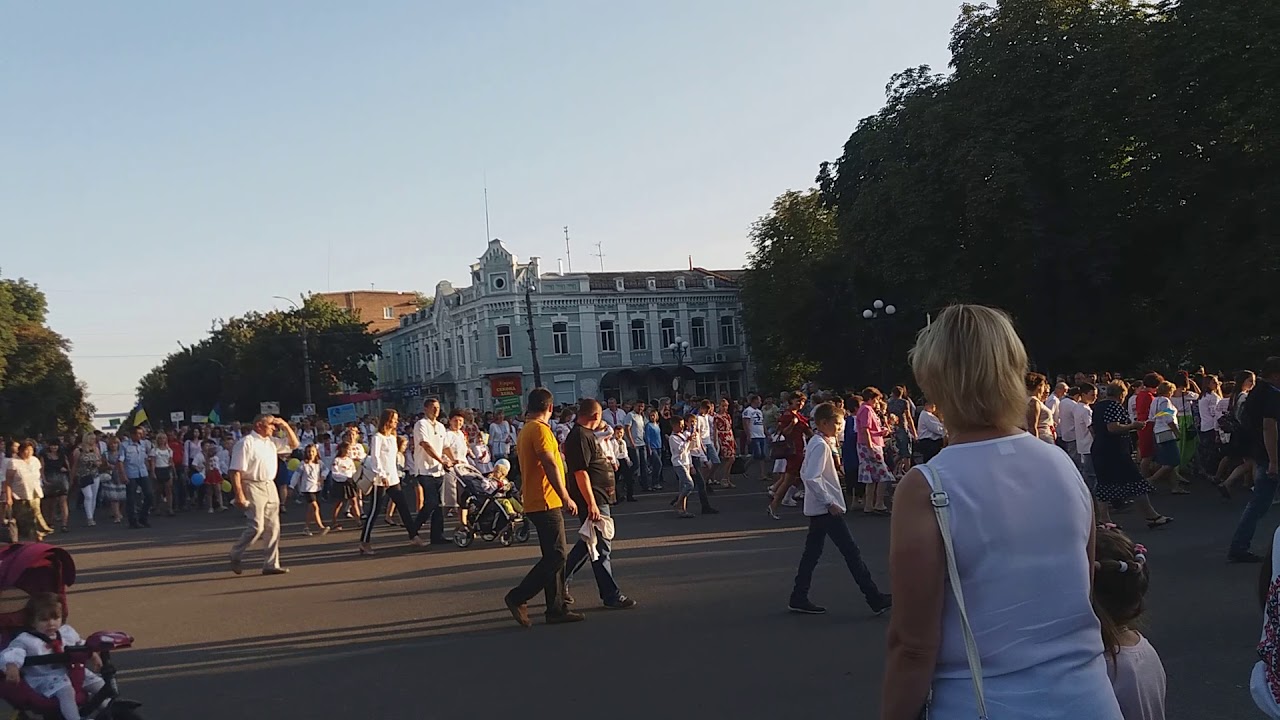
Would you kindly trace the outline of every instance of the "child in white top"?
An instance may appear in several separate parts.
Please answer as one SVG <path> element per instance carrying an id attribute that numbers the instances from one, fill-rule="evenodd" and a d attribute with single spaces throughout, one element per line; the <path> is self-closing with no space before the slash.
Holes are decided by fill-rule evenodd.
<path id="1" fill-rule="evenodd" d="M 52 593 L 36 593 L 29 598 L 24 609 L 26 628 L 17 634 L 0 656 L 5 666 L 5 680 L 10 683 L 17 683 L 22 679 L 39 694 L 57 700 L 62 716 L 65 720 L 80 720 L 81 716 L 76 700 L 76 693 L 65 665 L 35 665 L 25 668 L 25 661 L 28 656 L 46 655 L 61 651 L 68 646 L 81 645 L 85 642 L 72 627 L 62 623 L 62 606 L 60 598 Z M 91 696 L 103 687 L 105 680 L 96 672 L 101 669 L 101 659 L 94 653 L 84 671 L 83 689 Z"/>
<path id="2" fill-rule="evenodd" d="M 340 516 L 344 509 L 349 510 L 350 516 L 359 522 L 361 517 L 361 503 L 356 480 L 358 469 L 356 462 L 351 456 L 352 447 L 360 447 L 358 443 L 344 442 L 338 444 L 330 472 L 334 484 L 333 491 L 337 499 L 333 509 L 330 526 L 333 531 L 341 531 L 343 528 L 339 520 Z"/>
<path id="3" fill-rule="evenodd" d="M 472 426 L 468 433 L 468 463 L 482 474 L 489 474 L 494 469 L 493 458 L 490 446 L 484 433 L 476 426 Z"/>
<path id="4" fill-rule="evenodd" d="M 687 498 L 695 489 L 691 473 L 692 465 L 691 454 L 697 442 L 696 432 L 692 431 L 686 433 L 684 419 L 674 415 L 671 420 L 671 433 L 668 439 L 673 470 L 678 481 L 679 493 L 674 503 L 679 518 L 691 518 L 695 516 L 687 510 Z"/>
<path id="5" fill-rule="evenodd" d="M 1123 533 L 1107 524 L 1097 530 L 1094 569 L 1094 607 L 1101 623 L 1103 641 L 1113 687 L 1125 720 L 1163 720 L 1166 685 L 1166 675 L 1158 654 L 1145 637 L 1132 628 L 1141 617 L 1143 602 L 1150 581 L 1145 547 L 1134 543 Z"/>
<path id="6" fill-rule="evenodd" d="M 318 447 L 314 444 L 305 446 L 302 462 L 294 472 L 290 482 L 290 488 L 300 495 L 307 506 L 304 521 L 304 534 L 312 536 L 311 527 L 312 522 L 322 535 L 328 534 L 329 528 L 322 523 L 318 503 L 318 495 L 323 488 L 322 466 Z"/>

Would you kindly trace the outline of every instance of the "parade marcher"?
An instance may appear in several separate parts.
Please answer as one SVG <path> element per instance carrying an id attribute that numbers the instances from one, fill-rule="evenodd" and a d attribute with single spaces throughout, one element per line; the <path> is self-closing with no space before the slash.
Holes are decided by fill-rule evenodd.
<path id="1" fill-rule="evenodd" d="M 753 394 L 749 399 L 749 404 L 742 412 L 742 417 L 748 439 L 749 462 L 745 473 L 749 475 L 752 467 L 762 466 L 769 461 L 768 445 L 765 429 L 765 420 L 763 411 L 761 407 L 762 400 L 758 394 Z M 768 478 L 768 472 L 761 471 L 761 479 Z"/>
<path id="2" fill-rule="evenodd" d="M 503 410 L 498 410 L 488 428 L 491 458 L 495 462 L 508 457 L 514 436 L 511 424 L 507 421 Z"/>
<path id="3" fill-rule="evenodd" d="M 644 428 L 644 435 L 645 451 L 647 455 L 647 465 L 650 475 L 650 489 L 656 491 L 664 490 L 663 479 L 663 438 L 658 410 L 650 410 L 648 420 Z"/>
<path id="4" fill-rule="evenodd" d="M 1178 470 L 1181 463 L 1181 456 L 1179 445 L 1181 426 L 1177 412 L 1171 398 L 1176 388 L 1172 382 L 1161 381 L 1156 388 L 1148 411 L 1154 427 L 1155 454 L 1153 459 L 1156 469 L 1147 480 L 1155 487 L 1162 480 L 1167 479 L 1173 495 L 1190 494 L 1184 486 L 1190 483 L 1182 477 Z"/>
<path id="5" fill-rule="evenodd" d="M 42 463 L 36 455 L 36 443 L 29 439 L 20 444 L 16 454 L 8 459 L 4 487 L 4 499 L 12 511 L 20 540 L 33 540 L 40 541 L 54 530 L 46 523 L 41 510 L 41 502 L 44 495 L 41 480 Z"/>
<path id="6" fill-rule="evenodd" d="M 1280 421 L 1280 355 L 1267 358 L 1241 412 L 1241 423 L 1239 432 L 1245 436 L 1254 468 L 1254 488 L 1233 535 L 1228 553 L 1229 562 L 1258 563 L 1263 559 L 1252 552 L 1250 548 L 1257 524 L 1271 507 L 1280 478 L 1280 446 L 1277 435 Z"/>
<path id="7" fill-rule="evenodd" d="M 843 557 L 855 581 L 872 611 L 879 616 L 893 605 L 891 597 L 879 590 L 863 560 L 859 549 L 850 532 L 845 518 L 846 506 L 837 471 L 833 451 L 843 413 L 830 403 L 822 403 L 814 409 L 813 418 L 816 431 L 808 441 L 800 476 L 805 488 L 804 513 L 809 518 L 809 530 L 788 605 L 789 611 L 805 614 L 824 614 L 826 609 L 813 603 L 809 595 L 813 573 L 821 556 L 826 539 L 830 538 Z"/>
<path id="8" fill-rule="evenodd" d="M 563 511 L 577 515 L 578 505 L 568 493 L 565 482 L 563 464 L 557 442 L 548 422 L 551 417 L 553 398 L 551 391 L 545 388 L 534 388 L 528 396 L 526 422 L 517 439 L 517 451 L 522 477 L 522 498 L 527 519 L 536 529 L 542 556 L 518 586 L 507 593 L 504 599 L 505 605 L 517 623 L 524 627 L 531 627 L 526 603 L 541 591 L 546 599 L 546 624 L 574 623 L 586 619 L 582 614 L 568 610 L 566 605 L 564 575 L 566 558 Z"/>
<path id="9" fill-rule="evenodd" d="M 860 392 L 864 403 L 859 407 L 854 423 L 857 435 L 857 481 L 864 486 L 863 514 L 889 515 L 886 500 L 887 490 L 894 478 L 886 462 L 885 449 L 885 437 L 891 434 L 892 430 L 881 426 L 879 416 L 875 410 L 876 404 L 882 400 L 882 393 L 876 387 L 867 387 Z"/>
<path id="10" fill-rule="evenodd" d="M 149 516 L 153 503 L 152 487 L 154 475 L 154 459 L 150 456 L 152 445 L 145 437 L 145 428 L 136 425 L 131 431 L 131 436 L 121 441 L 118 471 L 122 480 L 126 483 L 125 513 L 131 529 L 150 528 Z M 137 500 L 141 493 L 141 503 Z"/>
<path id="11" fill-rule="evenodd" d="M 1091 458 L 1097 481 L 1094 497 L 1098 500 L 1098 521 L 1109 521 L 1109 514 L 1104 503 L 1119 505 L 1134 502 L 1142 513 L 1150 529 L 1165 526 L 1174 519 L 1161 514 L 1152 505 L 1149 496 L 1154 489 L 1133 463 L 1129 436 L 1149 423 L 1132 421 L 1124 406 L 1124 398 L 1128 388 L 1123 381 L 1115 380 L 1106 388 L 1106 398 L 1095 404 L 1092 411 L 1092 437 Z"/>
<path id="12" fill-rule="evenodd" d="M 376 433 L 370 439 L 370 453 L 364 462 L 365 468 L 362 472 L 368 471 L 373 473 L 374 479 L 370 492 L 371 500 L 365 519 L 358 549 L 361 555 L 375 555 L 371 542 L 373 530 L 383 499 L 387 498 L 395 504 L 402 522 L 408 533 L 411 544 L 419 547 L 427 545 L 420 537 L 402 491 L 397 461 L 398 447 L 396 429 L 398 414 L 394 409 L 387 409 L 382 412 Z"/>
<path id="13" fill-rule="evenodd" d="M 1019 429 L 1027 420 L 1027 353 L 1008 316 L 995 309 L 972 305 L 946 307 L 920 334 L 909 356 L 916 380 L 947 420 L 950 444 L 929 463 L 911 469 L 898 486 L 892 522 L 889 559 L 893 602 L 880 715 L 883 720 L 917 720 L 926 710 L 931 720 L 968 720 L 975 717 L 975 675 L 981 679 L 986 705 L 998 709 L 991 717 L 1058 719 L 1123 720 L 1109 678 L 1099 622 L 1090 603 L 1095 523 L 1090 498 L 1076 467 L 1064 453 Z M 990 562 L 992 546 L 1001 548 L 999 562 Z"/>
<path id="14" fill-rule="evenodd" d="M 809 422 L 801 412 L 807 399 L 803 392 L 792 393 L 788 409 L 778 417 L 778 434 L 786 441 L 785 464 L 781 479 L 776 483 L 771 492 L 772 496 L 767 512 L 772 519 L 779 519 L 777 508 L 783 501 L 789 490 L 799 484 L 799 471 L 803 462 L 804 448 L 812 432 Z"/>
<path id="15" fill-rule="evenodd" d="M 565 568 L 566 584 L 589 560 L 604 607 L 612 609 L 628 609 L 635 606 L 635 601 L 623 594 L 612 573 L 611 550 L 616 526 L 609 507 L 616 502 L 616 480 L 612 464 L 608 462 L 594 431 L 602 424 L 600 404 L 592 399 L 583 399 L 580 404 L 575 426 L 565 441 L 564 456 L 569 496 L 577 503 L 579 523 L 589 528 L 595 544 L 589 545 L 585 538 L 580 538 L 568 554 Z M 624 426 L 617 426 L 616 430 L 621 431 Z M 566 603 L 572 599 L 566 594 Z"/>
<path id="16" fill-rule="evenodd" d="M 82 434 L 81 442 L 72 455 L 72 477 L 84 500 L 84 510 L 87 526 L 92 527 L 96 525 L 95 518 L 96 505 L 101 475 L 106 467 L 103 456 L 99 449 L 97 438 L 93 432 L 87 431 Z"/>
<path id="17" fill-rule="evenodd" d="M 423 406 L 423 417 L 414 424 L 412 436 L 413 450 L 413 472 L 416 481 L 422 489 L 424 502 L 414 521 L 414 533 L 420 533 L 424 524 L 430 523 L 429 538 L 432 544 L 447 542 L 443 534 L 444 522 L 444 512 L 442 506 L 442 489 L 446 468 L 444 449 L 447 428 L 437 420 L 441 411 L 438 398 L 430 397 L 425 400 Z"/>
<path id="18" fill-rule="evenodd" d="M 730 401 L 726 398 L 722 398 L 719 403 L 718 408 L 711 416 L 713 437 L 712 442 L 717 451 L 719 462 L 716 472 L 720 473 L 720 479 L 724 486 L 733 490 L 736 486 L 732 481 L 732 468 L 737 455 L 737 446 L 733 430 L 733 419 L 730 413 Z"/>
<path id="19" fill-rule="evenodd" d="M 52 524 L 56 522 L 60 531 L 64 533 L 69 531 L 69 508 L 68 497 L 70 489 L 70 465 L 67 453 L 63 448 L 60 441 L 55 437 L 47 443 L 41 455 L 42 475 L 42 485 L 45 497 L 43 501 L 43 515 Z"/>
<path id="20" fill-rule="evenodd" d="M 154 495 L 158 500 L 158 505 L 164 507 L 167 516 L 174 516 L 174 455 L 169 443 L 169 438 L 166 433 L 162 432 L 156 434 L 155 442 L 149 452 L 154 480 Z"/>
<path id="21" fill-rule="evenodd" d="M 255 418 L 252 430 L 234 443 L 229 464 L 229 477 L 237 506 L 245 510 L 247 525 L 242 535 L 234 544 L 229 555 L 232 572 L 239 576 L 242 572 L 242 562 L 245 551 L 261 538 L 265 544 L 265 554 L 262 575 L 284 575 L 289 569 L 280 566 L 279 547 L 280 532 L 279 505 L 279 493 L 274 484 L 279 467 L 278 455 L 298 447 L 299 441 L 291 426 L 284 420 L 264 413 Z M 275 435 L 277 429 L 284 430 L 286 437 L 282 438 Z"/>
<path id="22" fill-rule="evenodd" d="M 627 417 L 627 425 L 624 437 L 631 470 L 631 481 L 638 482 L 643 491 L 650 491 L 654 483 L 651 479 L 645 437 L 645 428 L 648 418 L 646 411 L 646 404 L 642 401 L 637 401 Z"/>
<path id="23" fill-rule="evenodd" d="M 917 426 L 918 438 L 917 442 L 923 462 L 928 462 L 940 452 L 945 442 L 946 432 L 944 424 L 937 416 L 937 405 L 927 400 L 923 405 Z"/>

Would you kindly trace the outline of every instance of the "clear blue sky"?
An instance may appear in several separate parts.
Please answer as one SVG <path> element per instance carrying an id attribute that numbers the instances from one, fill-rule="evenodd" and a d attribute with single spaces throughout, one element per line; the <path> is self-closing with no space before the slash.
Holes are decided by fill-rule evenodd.
<path id="1" fill-rule="evenodd" d="M 685 267 L 739 267 L 745 259 L 747 229 L 780 192 L 810 186 L 820 161 L 835 158 L 858 120 L 880 108 L 889 75 L 920 63 L 944 69 L 957 0 L 656 0 L 646 3 L 287 0 L 72 2 L 0 2 L 0 272 L 37 281 L 49 297 L 52 326 L 72 341 L 75 367 L 102 412 L 128 409 L 139 377 L 182 343 L 198 340 L 214 318 L 282 305 L 271 296 L 369 287 L 430 292 L 439 279 L 462 280 L 485 244 L 482 180 L 487 174 L 492 232 L 519 256 L 540 255 L 551 270 L 564 251 L 562 226 L 571 226 L 575 269 L 599 269 L 594 243 L 602 242 L 606 270 Z"/>

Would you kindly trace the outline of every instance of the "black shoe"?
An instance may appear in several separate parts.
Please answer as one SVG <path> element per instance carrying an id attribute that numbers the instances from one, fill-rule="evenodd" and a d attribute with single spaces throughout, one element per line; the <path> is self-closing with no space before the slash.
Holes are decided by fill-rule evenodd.
<path id="1" fill-rule="evenodd" d="M 612 601 L 604 603 L 604 607 L 609 609 L 620 610 L 630 609 L 636 606 L 636 601 L 624 595 L 619 595 L 619 597 Z"/>
<path id="2" fill-rule="evenodd" d="M 1248 563 L 1253 564 L 1263 562 L 1264 558 L 1250 551 L 1246 551 L 1239 553 L 1229 553 L 1227 560 L 1230 563 L 1237 564 L 1235 563 L 1243 564 Z"/>
<path id="3" fill-rule="evenodd" d="M 800 614 L 821 615 L 827 612 L 826 608 L 817 605 L 806 599 L 794 599 L 789 602 L 788 607 L 789 611 Z"/>
<path id="4" fill-rule="evenodd" d="M 272 568 L 264 568 L 262 571 L 262 575 L 267 576 L 284 575 L 290 572 L 289 568 L 279 567 L 274 567 Z"/>
<path id="5" fill-rule="evenodd" d="M 583 621 L 587 618 L 581 613 L 570 611 L 565 611 L 564 613 L 556 614 L 546 614 L 546 625 L 554 625 L 575 623 Z"/>
<path id="6" fill-rule="evenodd" d="M 892 608 L 892 596 L 887 593 L 883 593 L 877 602 L 869 604 L 873 613 L 878 616 L 883 614 Z"/>
<path id="7" fill-rule="evenodd" d="M 720 511 L 712 507 L 705 507 L 701 509 L 701 514 L 706 515 L 712 515 L 719 514 Z"/>

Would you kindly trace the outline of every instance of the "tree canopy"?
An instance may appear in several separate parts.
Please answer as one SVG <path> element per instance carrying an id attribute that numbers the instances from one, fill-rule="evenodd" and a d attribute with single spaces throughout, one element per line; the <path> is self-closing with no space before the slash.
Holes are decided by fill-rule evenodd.
<path id="1" fill-rule="evenodd" d="M 761 254 L 758 229 L 780 223 L 801 225 L 771 234 L 803 236 L 808 221 L 787 211 L 789 192 L 756 227 L 757 246 L 744 285 L 762 287 L 779 268 L 808 266 L 785 294 L 743 294 L 748 306 L 771 302 L 784 308 L 747 307 L 746 316 L 755 354 L 765 353 L 768 372 L 782 375 L 791 359 L 773 357 L 756 341 L 780 332 L 799 333 L 822 317 L 822 334 L 806 340 L 791 334 L 788 351 L 810 363 L 831 383 L 900 381 L 906 378 L 905 352 L 929 312 L 958 301 L 1001 306 L 1013 316 L 1037 367 L 1046 369 L 1174 367 L 1193 360 L 1218 367 L 1249 366 L 1274 349 L 1280 306 L 1258 300 L 1280 284 L 1280 261 L 1275 252 L 1280 191 L 1280 129 L 1280 5 L 1262 0 L 1143 3 L 1126 0 L 1006 0 L 995 5 L 965 5 L 952 32 L 950 75 L 918 66 L 895 75 L 887 85 L 885 107 L 858 123 L 836 162 L 822 164 L 817 180 L 822 203 L 834 217 L 835 239 L 828 243 L 794 242 Z M 900 309 L 895 317 L 866 323 L 860 313 L 878 297 Z M 891 367 L 880 377 L 877 343 L 883 343 Z M 795 291 L 797 284 L 813 281 L 818 291 Z"/>
<path id="2" fill-rule="evenodd" d="M 181 411 L 190 415 L 205 414 L 218 405 L 223 420 L 252 418 L 262 401 L 280 402 L 283 413 L 300 412 L 304 401 L 303 340 L 304 326 L 310 358 L 313 401 L 323 407 L 328 397 L 350 386 L 366 392 L 372 389 L 375 377 L 367 364 L 380 353 L 375 337 L 354 313 L 317 296 L 309 296 L 298 309 L 260 313 L 254 312 L 225 321 L 216 321 L 206 338 L 169 356 L 140 380 L 137 396 L 150 417 L 167 417 L 170 412 Z"/>
<path id="3" fill-rule="evenodd" d="M 68 353 L 71 343 L 47 326 L 47 300 L 37 286 L 23 279 L 0 278 L 0 436 L 23 437 L 44 433 L 63 432 L 87 427 L 91 422 L 94 410 L 86 401 L 85 388 L 76 379 Z"/>

